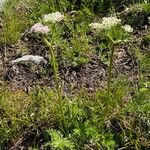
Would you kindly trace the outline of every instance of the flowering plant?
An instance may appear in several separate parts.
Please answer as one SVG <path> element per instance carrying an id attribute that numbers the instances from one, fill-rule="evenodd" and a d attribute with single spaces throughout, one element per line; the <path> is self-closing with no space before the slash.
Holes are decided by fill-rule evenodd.
<path id="1" fill-rule="evenodd" d="M 53 38 L 53 34 L 55 33 L 51 32 L 51 40 L 52 41 L 48 40 L 48 33 L 54 28 L 49 28 L 49 27 L 44 25 L 41 23 L 37 23 L 35 24 L 31 27 L 30 32 L 35 33 L 40 33 L 44 36 L 42 36 L 46 45 L 47 45 L 48 48 L 49 46 L 50 54 L 51 64 L 53 68 L 55 84 L 55 86 L 57 93 L 57 97 L 59 102 L 60 110 L 61 116 L 62 114 L 63 121 L 60 120 L 60 124 L 62 127 L 63 129 L 63 125 L 65 128 L 65 120 L 64 113 L 62 105 L 61 96 L 61 87 L 59 85 L 59 78 L 58 67 L 57 60 L 56 58 L 53 43 L 54 45 Z M 44 16 L 43 20 L 46 22 L 53 22 L 53 23 L 61 21 L 64 17 L 60 12 L 56 12 L 51 14 L 45 15 Z M 55 25 L 54 26 L 55 28 Z"/>
<path id="2" fill-rule="evenodd" d="M 108 100 L 110 100 L 111 96 L 110 97 L 111 79 L 112 71 L 113 59 L 115 48 L 115 46 L 119 44 L 119 43 L 126 42 L 128 37 L 130 36 L 127 34 L 133 32 L 133 28 L 129 25 L 126 25 L 122 26 L 121 23 L 121 19 L 119 19 L 115 17 L 104 17 L 101 23 L 94 22 L 94 23 L 89 24 L 89 26 L 94 33 L 99 35 L 98 37 L 107 41 L 106 44 L 108 45 L 108 49 L 110 50 L 109 62 L 108 77 Z M 108 105 L 108 102 L 107 103 Z"/>

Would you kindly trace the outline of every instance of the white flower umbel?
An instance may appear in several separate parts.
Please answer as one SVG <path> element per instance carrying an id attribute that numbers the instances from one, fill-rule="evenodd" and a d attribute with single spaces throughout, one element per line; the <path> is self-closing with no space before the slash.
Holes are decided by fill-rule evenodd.
<path id="1" fill-rule="evenodd" d="M 43 21 L 46 22 L 53 22 L 51 23 L 59 22 L 64 19 L 64 15 L 59 12 L 55 12 L 55 13 L 48 14 L 43 16 Z"/>
<path id="2" fill-rule="evenodd" d="M 102 28 L 102 24 L 100 23 L 94 22 L 96 23 L 92 23 L 89 25 L 92 29 L 97 30 L 101 30 Z"/>
<path id="3" fill-rule="evenodd" d="M 121 27 L 125 30 L 125 31 L 130 33 L 133 32 L 133 28 L 129 25 L 125 25 Z"/>
<path id="4" fill-rule="evenodd" d="M 97 30 L 101 30 L 110 29 L 111 27 L 121 23 L 121 20 L 116 18 L 117 17 L 105 17 L 102 19 L 102 23 L 95 23 L 97 22 L 93 23 L 92 23 L 89 25 L 92 29 Z"/>
<path id="5" fill-rule="evenodd" d="M 111 27 L 121 23 L 121 19 L 117 19 L 116 17 L 104 17 L 102 21 L 102 24 L 104 29 L 108 29 L 111 28 Z"/>
<path id="6" fill-rule="evenodd" d="M 45 65 L 47 62 L 47 60 L 40 56 L 29 55 L 25 55 L 17 59 L 13 60 L 10 62 L 12 65 L 17 63 L 24 62 L 29 62 L 27 61 L 34 62 L 36 64 L 40 64 L 42 61 Z"/>
<path id="7" fill-rule="evenodd" d="M 48 34 L 46 33 L 50 32 L 50 30 L 48 26 L 45 26 L 41 23 L 37 23 L 31 27 L 30 32 L 40 33 L 44 34 Z"/>

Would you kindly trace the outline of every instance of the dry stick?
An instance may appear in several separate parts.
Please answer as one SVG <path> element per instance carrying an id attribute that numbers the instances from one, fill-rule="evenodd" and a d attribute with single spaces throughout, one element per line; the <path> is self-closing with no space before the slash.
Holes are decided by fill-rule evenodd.
<path id="1" fill-rule="evenodd" d="M 57 94 L 58 98 L 59 104 L 61 114 L 63 118 L 63 122 L 61 121 L 60 120 L 60 124 L 63 130 L 63 126 L 64 127 L 66 131 L 67 131 L 65 118 L 63 108 L 63 104 L 61 98 L 61 89 L 59 85 L 59 82 L 58 77 L 59 79 L 58 71 L 58 67 L 56 58 L 51 44 L 45 37 L 44 40 L 47 46 L 49 47 L 50 51 L 51 60 L 53 68 L 54 74 L 54 78 L 56 86 L 55 89 L 56 87 L 57 92 L 58 96 Z"/>

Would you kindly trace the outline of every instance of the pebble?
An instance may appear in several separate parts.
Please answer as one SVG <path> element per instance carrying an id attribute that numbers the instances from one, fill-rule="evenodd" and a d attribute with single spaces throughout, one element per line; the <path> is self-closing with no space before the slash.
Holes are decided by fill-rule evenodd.
<path id="1" fill-rule="evenodd" d="M 32 62 L 38 65 L 41 63 L 42 63 L 46 64 L 47 62 L 47 60 L 40 56 L 35 55 L 37 56 L 31 55 L 25 55 L 21 57 L 11 61 L 10 64 L 14 65 L 14 64 L 22 62 Z"/>

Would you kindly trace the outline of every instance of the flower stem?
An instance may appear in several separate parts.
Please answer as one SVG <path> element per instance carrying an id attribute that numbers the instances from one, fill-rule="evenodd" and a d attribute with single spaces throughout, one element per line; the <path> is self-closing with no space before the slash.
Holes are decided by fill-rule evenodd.
<path id="1" fill-rule="evenodd" d="M 108 37 L 111 43 L 110 44 L 110 52 L 111 50 L 110 56 L 110 60 L 108 74 L 108 84 L 107 82 L 108 88 L 108 100 L 110 100 L 111 92 L 111 83 L 112 71 L 113 59 L 115 48 L 115 43 L 113 39 L 108 35 Z"/>
<path id="2" fill-rule="evenodd" d="M 53 48 L 50 42 L 45 38 L 44 39 L 44 40 L 46 44 L 49 48 L 50 49 L 50 53 L 51 61 L 54 73 L 55 87 L 57 91 L 57 94 L 58 98 L 57 96 L 58 100 L 60 109 L 60 112 L 62 116 L 63 121 L 64 122 L 60 121 L 60 126 L 63 128 L 61 129 L 65 128 L 66 131 L 65 115 L 64 117 L 63 104 L 61 98 L 62 97 L 61 94 L 61 87 L 59 86 L 59 82 L 58 78 L 59 80 L 58 70 L 58 66 L 56 58 L 54 53 Z"/>

